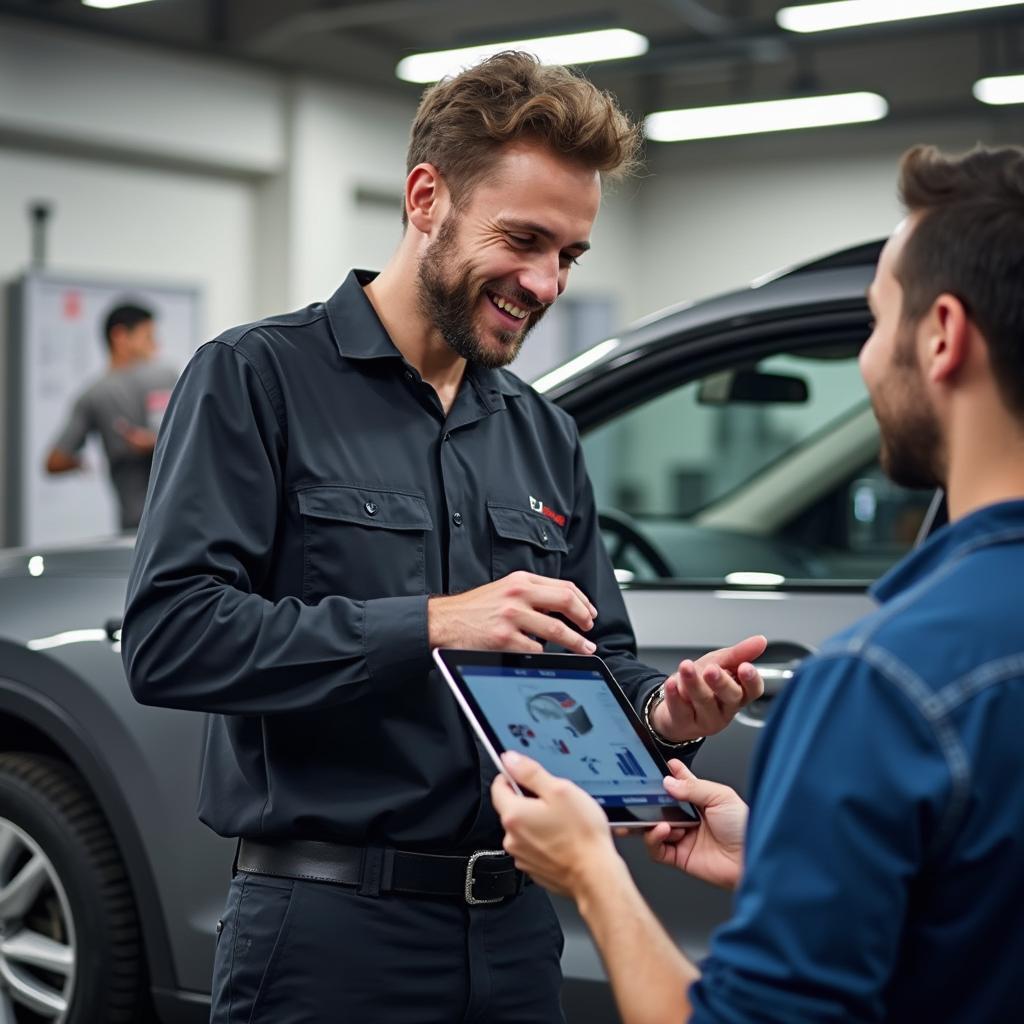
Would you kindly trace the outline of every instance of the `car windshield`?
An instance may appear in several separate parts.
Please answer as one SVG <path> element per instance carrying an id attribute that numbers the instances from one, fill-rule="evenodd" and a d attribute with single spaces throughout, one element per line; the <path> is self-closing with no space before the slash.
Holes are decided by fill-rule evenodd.
<path id="1" fill-rule="evenodd" d="M 716 581 L 747 572 L 773 573 L 788 579 L 872 580 L 912 544 L 929 498 L 893 486 L 878 469 L 878 430 L 857 366 L 858 344 L 783 352 L 727 367 L 669 390 L 587 433 L 584 446 L 599 508 L 618 523 L 616 566 L 629 578 L 675 577 Z M 623 549 L 622 535 L 627 529 L 641 534 L 663 559 L 642 558 Z"/>

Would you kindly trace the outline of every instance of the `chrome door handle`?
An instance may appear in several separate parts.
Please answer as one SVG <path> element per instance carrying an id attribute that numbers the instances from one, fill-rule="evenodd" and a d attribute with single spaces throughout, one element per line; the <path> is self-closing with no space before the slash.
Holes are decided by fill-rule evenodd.
<path id="1" fill-rule="evenodd" d="M 755 665 L 764 681 L 764 692 L 761 697 L 736 713 L 735 722 L 754 728 L 763 728 L 766 723 L 766 716 L 773 700 L 793 677 L 799 663 L 799 659 L 784 663 Z"/>
<path id="2" fill-rule="evenodd" d="M 791 663 L 787 665 L 773 664 L 757 665 L 755 662 L 755 668 L 757 668 L 764 682 L 764 693 L 761 699 L 775 697 L 794 676 L 796 663 Z"/>

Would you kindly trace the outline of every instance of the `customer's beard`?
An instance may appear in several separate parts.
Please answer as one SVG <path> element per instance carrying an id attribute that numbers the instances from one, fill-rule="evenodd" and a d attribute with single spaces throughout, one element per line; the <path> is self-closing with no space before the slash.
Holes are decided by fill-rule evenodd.
<path id="1" fill-rule="evenodd" d="M 449 283 L 445 273 L 446 266 L 453 256 L 456 246 L 456 219 L 451 213 L 441 226 L 438 236 L 425 252 L 419 265 L 418 282 L 418 299 L 421 312 L 438 330 L 444 339 L 455 352 L 470 363 L 491 369 L 507 366 L 518 356 L 526 336 L 544 314 L 546 306 L 529 313 L 520 330 L 496 332 L 497 346 L 487 346 L 482 340 L 474 324 L 477 303 L 483 293 L 472 286 L 470 268 L 464 263 L 456 269 L 454 282 Z M 521 294 L 514 297 L 528 308 L 535 305 L 535 300 Z"/>
<path id="2" fill-rule="evenodd" d="M 887 396 L 873 395 L 872 401 L 881 436 L 880 463 L 887 476 L 899 485 L 914 489 L 931 489 L 944 486 L 945 468 L 944 443 L 940 426 L 923 387 L 911 335 L 897 339 L 888 376 Z"/>

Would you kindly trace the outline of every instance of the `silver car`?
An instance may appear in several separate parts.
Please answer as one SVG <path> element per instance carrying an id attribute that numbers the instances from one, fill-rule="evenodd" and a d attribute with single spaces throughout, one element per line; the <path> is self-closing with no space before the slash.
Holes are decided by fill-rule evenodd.
<path id="1" fill-rule="evenodd" d="M 826 637 L 869 610 L 866 588 L 938 518 L 929 511 L 930 496 L 905 492 L 888 482 L 878 469 L 878 434 L 857 369 L 857 352 L 869 332 L 865 292 L 880 245 L 873 244 L 836 254 L 737 293 L 655 315 L 542 378 L 536 385 L 579 421 L 607 544 L 636 630 L 642 659 L 670 673 L 682 659 L 760 631 L 771 641 L 762 663 L 767 693 L 697 755 L 696 771 L 743 790 L 757 735 L 795 664 Z M 201 715 L 142 707 L 132 700 L 121 667 L 118 637 L 132 542 L 115 541 L 56 550 L 8 550 L 0 558 L 0 1022 L 195 1022 L 207 1020 L 215 933 L 230 874 L 234 846 L 198 824 L 194 808 L 204 729 Z M 636 840 L 621 845 L 646 894 L 684 949 L 698 957 L 729 910 L 728 896 L 649 863 Z M 566 935 L 564 1003 L 570 1022 L 617 1019 L 599 961 L 573 908 L 558 904 Z"/>

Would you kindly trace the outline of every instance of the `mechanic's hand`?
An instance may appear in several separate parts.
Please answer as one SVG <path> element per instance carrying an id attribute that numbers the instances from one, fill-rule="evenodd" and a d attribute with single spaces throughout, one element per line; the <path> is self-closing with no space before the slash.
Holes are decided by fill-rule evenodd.
<path id="1" fill-rule="evenodd" d="M 502 773 L 492 783 L 491 796 L 505 832 L 503 847 L 514 859 L 517 867 L 547 889 L 572 897 L 578 896 L 589 884 L 600 884 L 600 879 L 608 876 L 605 867 L 619 860 L 606 815 L 594 799 L 569 780 L 553 776 L 534 760 L 513 752 L 505 752 L 502 756 L 504 767 L 520 786 L 536 795 L 524 797 L 516 792 Z"/>
<path id="2" fill-rule="evenodd" d="M 560 614 L 586 632 L 593 628 L 597 610 L 575 584 L 519 570 L 501 579 L 457 595 L 431 598 L 428 602 L 428 634 L 430 647 L 446 647 L 540 653 L 545 641 L 553 642 L 575 653 L 592 654 L 597 646 L 554 616 Z"/>
<path id="3" fill-rule="evenodd" d="M 681 662 L 677 671 L 665 680 L 665 700 L 651 711 L 651 721 L 660 736 L 678 742 L 715 734 L 727 726 L 740 708 L 759 698 L 764 693 L 764 683 L 756 669 L 750 662 L 764 653 L 768 643 L 764 636 L 757 635 L 749 637 L 733 646 L 707 653 L 695 662 L 687 659 Z"/>
<path id="4" fill-rule="evenodd" d="M 673 759 L 668 762 L 672 776 L 665 779 L 665 790 L 674 798 L 691 802 L 703 812 L 700 826 L 684 829 L 673 829 L 668 823 L 660 823 L 645 834 L 644 840 L 653 861 L 675 867 L 695 877 L 723 888 L 734 889 L 742 876 L 744 840 L 748 813 L 747 806 L 734 790 L 726 786 L 699 779 L 679 760 Z"/>
<path id="5" fill-rule="evenodd" d="M 119 417 L 115 422 L 114 426 L 123 439 L 128 443 L 130 447 L 140 454 L 148 454 L 154 450 L 156 442 L 156 434 L 151 430 L 133 425 L 127 420 Z"/>

